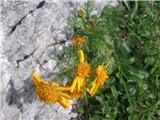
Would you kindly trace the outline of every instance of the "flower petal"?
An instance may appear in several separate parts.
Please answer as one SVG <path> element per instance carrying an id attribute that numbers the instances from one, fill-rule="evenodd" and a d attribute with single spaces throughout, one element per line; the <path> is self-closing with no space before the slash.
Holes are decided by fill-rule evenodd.
<path id="1" fill-rule="evenodd" d="M 81 63 L 84 62 L 84 53 L 81 49 L 79 50 L 78 51 L 79 58 Z"/>
<path id="2" fill-rule="evenodd" d="M 89 92 L 91 95 L 94 90 L 96 86 L 96 84 L 93 84 L 90 90 L 89 91 Z"/>
<path id="3" fill-rule="evenodd" d="M 59 95 L 65 97 L 63 98 L 71 99 L 71 95 L 70 97 L 68 94 L 60 92 Z"/>
<path id="4" fill-rule="evenodd" d="M 95 93 L 96 93 L 98 89 L 98 85 L 97 84 L 91 94 L 91 96 L 95 95 Z"/>
<path id="5" fill-rule="evenodd" d="M 69 91 L 73 92 L 77 84 L 79 78 L 77 76 L 74 80 L 72 85 L 71 86 L 71 90 Z"/>
<path id="6" fill-rule="evenodd" d="M 66 100 L 63 98 L 61 98 L 61 99 L 57 101 L 66 109 L 68 109 L 70 105 L 67 100 Z"/>
<path id="7" fill-rule="evenodd" d="M 39 75 L 34 72 L 32 72 L 32 75 L 33 79 L 37 82 L 35 83 L 42 82 L 42 78 L 41 80 L 40 76 L 37 76 Z"/>
<path id="8" fill-rule="evenodd" d="M 57 87 L 56 90 L 63 91 L 70 91 L 72 89 L 69 87 Z"/>

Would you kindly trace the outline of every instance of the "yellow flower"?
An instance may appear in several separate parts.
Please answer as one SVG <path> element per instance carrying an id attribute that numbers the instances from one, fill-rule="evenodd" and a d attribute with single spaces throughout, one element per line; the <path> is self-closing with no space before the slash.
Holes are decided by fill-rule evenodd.
<path id="1" fill-rule="evenodd" d="M 82 45 L 85 41 L 85 40 L 83 36 L 76 36 L 72 38 L 72 41 L 73 45 L 78 46 Z"/>
<path id="2" fill-rule="evenodd" d="M 68 100 L 65 99 L 71 99 L 71 96 L 70 96 L 64 92 L 61 91 L 65 91 L 69 89 L 67 88 L 59 87 L 59 85 L 54 82 L 48 82 L 42 79 L 34 72 L 32 73 L 33 81 L 34 85 L 36 86 L 35 91 L 35 92 L 39 99 L 45 103 L 50 104 L 52 104 L 56 102 L 59 102 L 65 109 L 69 107 L 69 105 Z"/>
<path id="3" fill-rule="evenodd" d="M 90 90 L 89 91 L 89 92 L 91 95 L 92 96 L 97 92 L 98 88 L 102 87 L 103 86 L 105 81 L 108 77 L 108 75 L 106 71 L 105 70 L 106 66 L 102 65 L 99 65 L 97 69 L 96 70 L 96 76 L 92 84 L 92 86 Z"/>
<path id="4" fill-rule="evenodd" d="M 77 65 L 76 66 L 75 70 L 77 75 L 83 77 L 83 78 L 87 77 L 90 73 L 91 69 L 89 64 L 84 62 L 81 62 Z"/>
<path id="5" fill-rule="evenodd" d="M 75 71 L 76 75 L 75 79 L 74 79 L 72 84 L 71 87 L 70 92 L 73 94 L 70 96 L 74 95 L 72 96 L 76 96 L 76 93 L 79 97 L 80 96 L 79 94 L 83 93 L 81 92 L 80 91 L 85 88 L 86 83 L 86 79 L 85 79 L 89 74 L 91 70 L 90 65 L 85 62 L 84 55 L 83 51 L 80 49 L 79 48 L 78 53 L 80 61 L 80 62 L 77 66 L 76 64 Z M 76 98 L 78 97 L 73 97 Z"/>
<path id="6" fill-rule="evenodd" d="M 42 83 L 38 83 L 40 84 L 36 87 L 35 92 L 39 99 L 44 102 L 50 104 L 55 103 L 58 99 L 59 95 L 58 97 L 57 94 L 55 90 L 54 91 L 54 87 L 52 87 L 48 84 L 41 82 Z"/>
<path id="7" fill-rule="evenodd" d="M 75 69 L 76 73 L 76 75 L 84 78 L 88 76 L 91 70 L 91 69 L 89 64 L 85 62 L 84 54 L 82 50 L 80 48 L 78 51 L 78 55 L 79 57 L 80 63 L 76 65 Z"/>
<path id="8" fill-rule="evenodd" d="M 90 73 L 90 69 L 91 69 L 89 64 L 85 62 L 84 54 L 82 50 L 80 49 L 78 50 L 78 54 L 80 62 L 78 65 L 77 64 L 75 71 L 76 69 L 76 74 L 83 77 L 89 76 L 87 75 Z"/>
<path id="9" fill-rule="evenodd" d="M 81 17 L 83 17 L 85 14 L 84 10 L 80 9 L 79 11 L 78 9 L 78 15 Z"/>
<path id="10" fill-rule="evenodd" d="M 96 80 L 97 78 L 96 83 L 100 84 L 99 85 L 99 86 L 103 86 L 103 85 L 105 81 L 108 77 L 108 75 L 105 69 L 107 67 L 103 65 L 99 65 L 97 69 L 96 70 Z"/>

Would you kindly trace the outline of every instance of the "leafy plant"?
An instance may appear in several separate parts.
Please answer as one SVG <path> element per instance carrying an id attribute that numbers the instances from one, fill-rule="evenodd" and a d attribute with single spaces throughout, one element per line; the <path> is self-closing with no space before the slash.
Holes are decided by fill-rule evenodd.
<path id="1" fill-rule="evenodd" d="M 69 24 L 74 31 L 74 35 L 81 35 L 86 38 L 86 42 L 83 48 L 87 57 L 87 61 L 95 68 L 99 63 L 109 64 L 108 66 L 108 70 L 110 74 L 110 78 L 100 92 L 97 93 L 95 97 L 89 97 L 86 93 L 84 101 L 83 99 L 83 105 L 79 108 L 79 112 L 81 113 L 79 117 L 84 120 L 85 119 L 93 120 L 97 119 L 108 120 L 155 120 L 160 119 L 160 51 L 160 2 L 130 1 L 131 2 L 123 1 L 119 5 L 115 6 L 107 5 L 104 9 L 101 15 L 96 15 L 92 14 L 92 7 L 91 2 L 87 2 L 86 6 L 83 10 L 87 13 L 82 18 L 77 15 L 71 19 Z M 63 66 L 64 73 L 70 75 L 69 69 L 72 68 L 76 61 L 74 47 L 70 46 L 65 48 L 65 51 L 68 56 L 65 56 L 65 61 L 70 61 L 68 65 Z M 63 55 L 62 59 L 64 59 Z"/>

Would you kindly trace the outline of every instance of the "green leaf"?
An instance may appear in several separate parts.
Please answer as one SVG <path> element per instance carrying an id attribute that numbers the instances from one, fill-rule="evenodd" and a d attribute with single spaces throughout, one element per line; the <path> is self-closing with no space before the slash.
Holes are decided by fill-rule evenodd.
<path id="1" fill-rule="evenodd" d="M 111 87 L 111 89 L 113 97 L 117 98 L 118 94 L 118 93 L 114 85 Z"/>

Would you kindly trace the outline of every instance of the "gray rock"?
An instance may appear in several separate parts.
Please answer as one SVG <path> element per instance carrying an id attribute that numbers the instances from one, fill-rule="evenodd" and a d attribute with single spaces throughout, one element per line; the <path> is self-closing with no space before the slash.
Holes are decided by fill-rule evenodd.
<path id="1" fill-rule="evenodd" d="M 0 69 L 0 110 L 0 120 L 52 120 L 68 120 L 76 117 L 77 113 L 71 112 L 72 107 L 68 110 L 64 110 L 59 104 L 52 105 L 54 106 L 45 105 L 37 100 L 36 96 L 34 94 L 34 88 L 31 77 L 31 72 L 34 70 L 40 75 L 44 78 L 46 78 L 49 80 L 54 80 L 56 73 L 60 72 L 57 65 L 57 61 L 51 58 L 63 52 L 62 50 L 64 45 L 68 45 L 70 38 L 73 33 L 68 26 L 68 17 L 72 16 L 77 9 L 84 6 L 84 1 L 66 1 L 61 0 L 56 2 L 49 0 L 42 1 L 38 0 L 7 0 L 0 0 L 1 7 L 0 26 Z M 101 1 L 95 2 L 94 7 L 96 12 L 100 12 L 108 1 Z"/>

